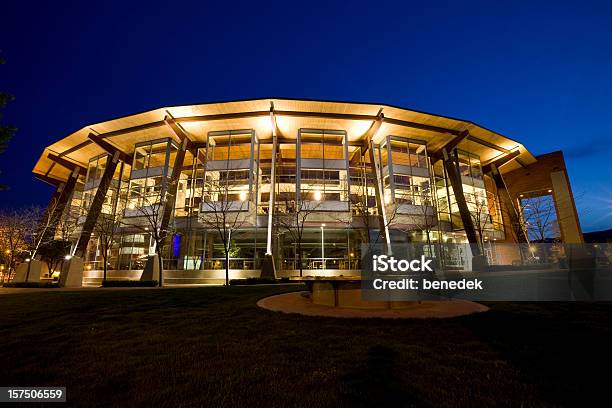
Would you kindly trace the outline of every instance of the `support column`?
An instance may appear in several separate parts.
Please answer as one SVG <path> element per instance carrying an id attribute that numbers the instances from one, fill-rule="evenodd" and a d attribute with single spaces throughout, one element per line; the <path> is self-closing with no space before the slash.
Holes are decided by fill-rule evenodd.
<path id="1" fill-rule="evenodd" d="M 496 185 L 499 198 L 503 207 L 508 217 L 508 222 L 511 224 L 505 230 L 512 233 L 513 242 L 523 243 L 527 242 L 525 231 L 521 228 L 520 217 L 506 186 L 505 182 L 498 168 L 495 164 L 491 164 L 490 170 L 491 168 L 490 174 Z"/>
<path id="2" fill-rule="evenodd" d="M 373 141 L 370 141 L 368 149 L 372 170 L 374 173 L 374 179 L 376 183 L 375 196 L 378 209 L 378 218 L 380 230 L 384 235 L 386 246 L 387 254 L 391 255 L 391 243 L 385 204 L 383 186 L 381 178 L 381 170 L 379 162 L 376 158 Z"/>
<path id="3" fill-rule="evenodd" d="M 262 265 L 261 277 L 276 277 L 274 259 L 272 248 L 272 239 L 273 217 L 275 202 L 275 176 L 277 149 L 277 130 L 273 104 L 271 102 L 270 115 L 272 134 L 272 159 L 271 166 L 270 187 L 268 211 L 267 240 L 267 246 Z M 298 158 L 296 154 L 296 172 L 297 170 L 298 163 L 297 160 Z M 298 190 L 295 195 L 299 194 Z"/>
<path id="4" fill-rule="evenodd" d="M 178 184 L 182 170 L 185 156 L 188 147 L 189 139 L 184 136 L 178 151 L 174 162 L 171 176 L 169 182 L 169 186 L 163 199 L 164 204 L 162 217 L 161 221 L 160 234 L 162 242 L 166 236 L 170 219 L 174 209 Z"/>
<path id="5" fill-rule="evenodd" d="M 446 149 L 442 149 L 443 156 L 442 160 L 452 187 L 455 199 L 458 206 L 461 218 L 466 235 L 470 244 L 477 244 L 478 240 L 474 225 L 465 197 L 462 185 L 461 175 L 460 174 L 456 157 L 451 157 Z M 481 255 L 481 251 L 478 245 L 470 245 L 472 253 L 475 257 Z"/>
<path id="6" fill-rule="evenodd" d="M 53 238 L 55 234 L 55 228 L 64 211 L 67 204 L 72 195 L 80 173 L 80 168 L 75 167 L 68 179 L 65 183 L 60 184 L 54 196 L 51 201 L 46 211 L 47 213 L 47 222 L 41 234 L 40 242 L 42 243 L 47 242 Z"/>
<path id="7" fill-rule="evenodd" d="M 47 228 L 51 223 L 53 217 L 53 213 L 65 188 L 67 182 L 61 182 L 56 185 L 56 190 L 51 197 L 43 215 L 42 219 L 45 223 L 39 226 L 37 233 L 37 237 L 42 237 L 44 234 Z"/>
<path id="8" fill-rule="evenodd" d="M 75 250 L 74 256 L 79 257 L 84 257 L 89 240 L 97 222 L 99 216 L 109 188 L 111 186 L 114 174 L 119 163 L 119 153 L 117 152 L 108 158 L 105 169 L 90 207 L 85 221 Z"/>
<path id="9" fill-rule="evenodd" d="M 371 169 L 374 174 L 374 180 L 376 184 L 375 189 L 375 195 L 378 212 L 378 216 L 377 217 L 381 234 L 383 234 L 385 241 L 387 254 L 391 254 L 391 243 L 385 204 L 384 201 L 384 194 L 381 176 L 381 169 L 374 150 L 374 140 L 379 132 L 385 118 L 383 112 L 383 108 L 380 108 L 377 114 L 377 118 L 362 138 L 364 141 L 362 147 L 362 156 L 365 156 L 366 152 L 369 154 Z"/>

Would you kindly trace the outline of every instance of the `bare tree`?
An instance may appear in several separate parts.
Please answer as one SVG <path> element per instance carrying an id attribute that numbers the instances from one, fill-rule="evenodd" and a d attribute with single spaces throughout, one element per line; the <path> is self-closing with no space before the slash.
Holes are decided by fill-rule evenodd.
<path id="1" fill-rule="evenodd" d="M 321 200 L 307 200 L 303 199 L 304 195 L 300 193 L 300 199 L 296 199 L 296 193 L 287 189 L 285 191 L 279 192 L 278 196 L 275 214 L 275 221 L 277 226 L 288 233 L 297 247 L 297 259 L 301 278 L 303 275 L 302 247 L 304 230 L 308 220 L 313 213 L 317 211 L 321 204 Z"/>
<path id="2" fill-rule="evenodd" d="M 46 263 L 50 275 L 55 271 L 60 270 L 66 257 L 70 255 L 71 245 L 79 226 L 78 221 L 78 215 L 68 206 L 60 216 L 55 213 L 59 203 L 55 198 L 50 204 L 41 218 L 38 228 L 37 234 L 32 246 L 32 258 L 37 257 Z M 26 281 L 29 277 L 29 267 L 26 276 Z"/>
<path id="3" fill-rule="evenodd" d="M 235 189 L 236 184 L 244 184 L 237 180 L 230 180 L 230 166 L 228 165 L 225 170 L 214 172 L 210 172 L 206 175 L 210 178 L 205 181 L 199 220 L 207 228 L 217 232 L 221 240 L 223 246 L 225 261 L 225 285 L 229 285 L 229 261 L 231 249 L 231 240 L 239 231 L 248 219 L 244 212 L 249 212 L 249 192 Z M 211 173 L 217 173 L 215 178 Z"/>
<path id="4" fill-rule="evenodd" d="M 349 226 L 353 223 L 353 219 L 357 221 L 361 237 L 363 243 L 370 244 L 371 239 L 370 232 L 375 226 L 374 211 L 374 207 L 370 205 L 368 192 L 367 173 L 361 168 L 361 173 L 360 182 L 352 185 L 352 191 L 349 192 L 348 197 L 351 212 L 353 216 L 347 220 L 342 217 L 337 217 L 338 221 L 344 222 L 348 222 Z M 380 238 L 381 234 L 379 234 L 375 239 L 376 243 Z"/>
<path id="5" fill-rule="evenodd" d="M 159 278 L 158 286 L 163 287 L 163 262 L 162 258 L 163 248 L 168 231 L 162 224 L 164 205 L 164 199 L 168 199 L 166 189 L 161 185 L 156 187 L 146 187 L 143 189 L 137 189 L 132 186 L 130 191 L 131 199 L 137 199 L 137 204 L 128 207 L 127 211 L 131 212 L 128 217 L 123 217 L 121 220 L 122 225 L 135 228 L 144 234 L 151 234 L 155 247 L 155 252 L 158 258 Z M 107 225 L 108 229 L 111 226 Z"/>
<path id="6" fill-rule="evenodd" d="M 51 200 L 47 208 L 37 216 L 38 221 L 37 224 L 37 229 L 31 250 L 32 251 L 31 255 L 33 259 L 42 245 L 51 241 L 55 238 L 57 227 L 60 220 L 55 213 L 55 211 L 60 203 L 57 197 Z"/>
<path id="7" fill-rule="evenodd" d="M 489 205 L 486 196 L 474 193 L 472 194 L 466 194 L 466 199 L 472 221 L 477 235 L 479 248 L 484 251 L 484 244 L 485 232 L 492 223 L 492 219 L 490 214 Z"/>
<path id="8" fill-rule="evenodd" d="M 39 208 L 35 207 L 30 208 L 0 211 L 0 256 L 4 261 L 5 267 L 0 282 L 9 281 L 18 263 L 27 257 L 31 257 L 30 252 L 35 234 L 38 219 L 41 212 Z"/>
<path id="9" fill-rule="evenodd" d="M 413 231 L 419 231 L 426 236 L 426 240 L 429 252 L 429 254 L 433 254 L 431 238 L 431 233 L 438 224 L 437 211 L 432 193 L 429 185 L 425 186 L 419 186 L 418 190 L 415 190 L 410 198 L 411 207 L 414 211 L 408 217 L 410 225 L 410 229 Z"/>
<path id="10" fill-rule="evenodd" d="M 101 255 L 103 260 L 103 282 L 107 281 L 107 273 L 110 255 L 115 239 L 116 234 L 121 226 L 121 220 L 122 210 L 119 208 L 115 209 L 113 205 L 105 203 L 94 227 L 94 233 L 99 242 Z"/>
<path id="11" fill-rule="evenodd" d="M 525 228 L 528 233 L 529 240 L 533 242 L 545 242 L 546 239 L 553 238 L 559 238 L 554 236 L 556 232 L 554 230 L 557 223 L 555 206 L 551 195 L 544 195 L 542 196 L 535 196 L 524 198 L 520 202 L 522 217 Z"/>

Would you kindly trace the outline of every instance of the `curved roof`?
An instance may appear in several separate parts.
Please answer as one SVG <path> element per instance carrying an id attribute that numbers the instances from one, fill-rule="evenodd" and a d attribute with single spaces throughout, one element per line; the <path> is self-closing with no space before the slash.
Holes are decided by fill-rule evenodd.
<path id="1" fill-rule="evenodd" d="M 71 171 L 48 157 L 50 153 L 59 156 L 68 161 L 85 167 L 91 158 L 106 152 L 87 136 L 92 132 L 123 152 L 131 154 L 136 143 L 166 137 L 177 138 L 164 120 L 168 116 L 174 118 L 186 132 L 192 142 L 205 142 L 208 132 L 245 129 L 254 129 L 260 139 L 271 139 L 270 109 L 273 105 L 279 135 L 285 138 L 295 138 L 299 128 L 346 130 L 350 142 L 364 139 L 382 110 L 384 120 L 377 134 L 376 141 L 387 135 L 405 136 L 425 141 L 429 151 L 436 151 L 467 129 L 470 135 L 459 144 L 459 148 L 478 154 L 484 163 L 517 151 L 518 156 L 503 167 L 503 173 L 534 162 L 535 158 L 521 143 L 469 121 L 421 112 L 384 104 L 273 98 L 258 99 L 163 107 L 86 126 L 45 148 L 33 170 L 34 175 L 57 180 L 66 180 Z"/>

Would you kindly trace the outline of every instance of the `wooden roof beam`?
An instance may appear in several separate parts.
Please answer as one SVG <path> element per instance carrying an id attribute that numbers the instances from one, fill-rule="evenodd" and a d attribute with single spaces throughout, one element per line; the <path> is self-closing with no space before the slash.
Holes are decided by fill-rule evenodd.
<path id="1" fill-rule="evenodd" d="M 191 143 L 191 139 L 186 132 L 175 119 L 171 116 L 168 111 L 168 115 L 164 117 L 164 122 L 173 132 L 178 138 L 181 142 L 181 144 L 186 143 L 188 144 Z"/>
<path id="2" fill-rule="evenodd" d="M 273 101 L 271 101 L 270 104 L 270 112 L 271 128 L 271 132 L 272 138 L 277 137 L 278 129 L 274 107 Z"/>
<path id="3" fill-rule="evenodd" d="M 34 173 L 34 177 L 46 183 L 56 187 L 62 183 L 65 183 L 65 180 L 62 180 L 46 175 Z"/>
<path id="4" fill-rule="evenodd" d="M 369 129 L 365 133 L 362 137 L 361 146 L 361 153 L 363 157 L 366 153 L 371 141 L 375 138 L 379 131 L 385 119 L 383 112 L 383 108 L 380 108 L 376 118 Z"/>
<path id="5" fill-rule="evenodd" d="M 120 160 L 130 165 L 134 164 L 133 163 L 133 156 L 126 153 L 117 148 L 108 142 L 104 140 L 99 136 L 92 133 L 88 134 L 88 138 L 111 155 L 113 155 L 118 152 Z"/>
<path id="6" fill-rule="evenodd" d="M 511 153 L 511 150 L 503 148 L 503 147 L 497 145 L 471 135 L 468 135 L 467 140 L 477 143 L 489 148 L 508 154 Z"/>
<path id="7" fill-rule="evenodd" d="M 469 130 L 464 130 L 457 135 L 452 139 L 445 144 L 436 151 L 431 153 L 430 156 L 433 162 L 437 161 L 443 158 L 443 151 L 449 152 L 456 148 L 462 141 L 466 140 L 469 136 Z"/>
<path id="8" fill-rule="evenodd" d="M 520 150 L 515 150 L 515 151 L 505 154 L 501 157 L 491 160 L 482 166 L 483 173 L 490 173 L 494 167 L 498 169 L 505 164 L 511 161 L 520 155 Z"/>
<path id="9" fill-rule="evenodd" d="M 267 111 L 256 111 L 221 114 L 190 116 L 171 119 L 174 124 L 173 130 L 180 129 L 183 133 L 187 133 L 176 125 L 185 122 L 191 122 L 225 120 L 267 116 L 273 115 L 275 123 L 278 116 L 297 117 L 313 117 L 329 119 L 373 121 L 380 121 L 379 115 L 367 115 L 342 113 L 291 111 L 283 111 L 275 110 L 271 104 L 271 109 Z M 453 135 L 461 140 L 465 139 L 465 131 L 458 130 L 420 123 L 402 120 L 383 116 L 382 122 L 404 127 L 423 130 L 438 133 L 444 133 Z M 168 125 L 172 126 L 167 119 L 171 114 L 167 111 L 168 115 L 162 120 L 120 129 L 113 131 L 99 134 L 98 136 L 103 139 L 107 138 Z M 466 139 L 498 151 L 505 153 L 510 153 L 509 150 L 484 140 L 468 134 Z M 88 145 L 93 142 L 90 139 L 66 151 L 60 154 L 65 155 Z M 453 150 L 447 143 L 447 150 Z M 452 139 L 449 143 L 453 143 Z"/>
<path id="10" fill-rule="evenodd" d="M 79 169 L 79 173 L 83 175 L 85 175 L 87 171 L 87 169 L 79 164 L 69 161 L 65 159 L 64 158 L 52 153 L 48 153 L 47 157 L 54 162 L 72 171 L 76 168 Z"/>

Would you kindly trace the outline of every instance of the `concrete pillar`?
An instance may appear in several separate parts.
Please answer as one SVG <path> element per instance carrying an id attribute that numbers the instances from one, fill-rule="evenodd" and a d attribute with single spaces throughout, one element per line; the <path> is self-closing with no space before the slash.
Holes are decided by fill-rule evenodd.
<path id="1" fill-rule="evenodd" d="M 59 287 L 82 287 L 84 264 L 83 259 L 79 257 L 72 257 L 70 260 L 64 261 L 61 270 L 59 282 Z"/>
<path id="2" fill-rule="evenodd" d="M 43 272 L 44 263 L 39 260 L 32 259 L 30 262 L 22 262 L 17 266 L 13 282 L 40 282 L 40 278 Z"/>
<path id="3" fill-rule="evenodd" d="M 146 264 L 140 279 L 140 281 L 155 281 L 159 282 L 160 276 L 159 263 L 157 254 L 149 257 Z"/>
<path id="4" fill-rule="evenodd" d="M 276 277 L 275 266 L 274 258 L 272 254 L 265 254 L 263 259 L 261 272 L 260 277 L 263 278 L 270 278 L 275 279 Z"/>

